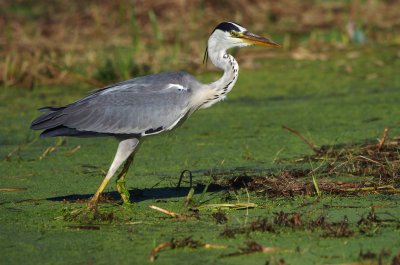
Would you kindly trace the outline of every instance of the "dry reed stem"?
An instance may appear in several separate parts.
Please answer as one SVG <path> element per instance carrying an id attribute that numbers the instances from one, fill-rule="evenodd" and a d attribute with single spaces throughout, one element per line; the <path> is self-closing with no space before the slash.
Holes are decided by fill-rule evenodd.
<path id="1" fill-rule="evenodd" d="M 381 138 L 380 139 L 378 145 L 377 144 L 378 151 L 382 151 L 381 150 L 384 145 L 388 135 L 388 131 L 389 131 L 388 127 L 385 127 Z"/>
<path id="2" fill-rule="evenodd" d="M 318 153 L 319 149 L 318 148 L 315 144 L 310 141 L 299 132 L 295 130 L 284 125 L 282 125 L 282 129 L 283 128 L 293 133 L 301 138 L 310 148 L 312 150 L 316 153 Z"/>

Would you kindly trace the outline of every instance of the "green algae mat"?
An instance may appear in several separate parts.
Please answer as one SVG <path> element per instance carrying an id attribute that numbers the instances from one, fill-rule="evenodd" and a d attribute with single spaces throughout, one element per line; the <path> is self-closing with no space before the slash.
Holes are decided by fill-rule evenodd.
<path id="1" fill-rule="evenodd" d="M 87 218 L 77 218 L 72 213 L 81 210 L 100 183 L 115 153 L 117 141 L 106 138 L 84 139 L 70 138 L 38 139 L 38 134 L 29 130 L 30 121 L 38 115 L 37 108 L 46 105 L 61 105 L 80 98 L 93 88 L 87 87 L 37 87 L 32 90 L 14 88 L 2 89 L 0 96 L 0 264 L 281 264 L 400 264 L 400 182 L 399 178 L 400 142 L 400 55 L 397 47 L 382 46 L 335 52 L 322 61 L 301 61 L 288 58 L 276 58 L 258 62 L 258 70 L 242 70 L 237 84 L 226 101 L 195 114 L 181 127 L 172 133 L 145 140 L 127 177 L 132 203 L 130 207 L 122 207 L 114 183 L 110 182 L 101 200 L 98 213 Z M 205 81 L 216 79 L 220 73 L 209 73 L 200 77 Z"/>

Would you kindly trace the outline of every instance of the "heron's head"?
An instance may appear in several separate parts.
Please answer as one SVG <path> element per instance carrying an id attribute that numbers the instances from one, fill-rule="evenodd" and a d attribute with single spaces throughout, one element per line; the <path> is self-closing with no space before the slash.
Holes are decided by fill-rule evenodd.
<path id="1" fill-rule="evenodd" d="M 225 51 L 231 48 L 238 47 L 244 47 L 252 45 L 257 45 L 267 47 L 280 47 L 280 45 L 269 39 L 257 35 L 250 32 L 245 28 L 238 24 L 233 22 L 222 22 L 215 28 L 209 38 L 208 42 L 208 46 L 206 52 L 218 52 Z M 206 60 L 207 53 L 205 57 Z"/>

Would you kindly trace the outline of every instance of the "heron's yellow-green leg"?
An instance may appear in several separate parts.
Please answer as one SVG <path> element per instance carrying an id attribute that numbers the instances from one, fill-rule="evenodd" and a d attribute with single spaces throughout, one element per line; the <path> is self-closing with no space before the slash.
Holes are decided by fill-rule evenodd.
<path id="1" fill-rule="evenodd" d="M 130 205 L 130 195 L 129 191 L 126 187 L 126 185 L 125 178 L 128 172 L 129 168 L 133 161 L 133 154 L 129 156 L 124 165 L 122 170 L 118 176 L 116 182 L 117 190 L 119 193 L 123 201 L 123 204 L 126 205 Z"/>
<path id="2" fill-rule="evenodd" d="M 94 195 L 90 200 L 88 204 L 88 209 L 92 211 L 95 211 L 97 209 L 97 205 L 98 203 L 99 197 L 102 192 L 107 185 L 109 181 L 109 178 L 105 178 Z"/>
<path id="3" fill-rule="evenodd" d="M 121 140 L 118 147 L 117 152 L 105 178 L 96 192 L 89 202 L 88 205 L 88 209 L 92 211 L 96 211 L 98 203 L 99 197 L 111 178 L 122 164 L 122 163 L 126 161 L 126 163 L 118 179 L 120 179 L 124 180 L 126 174 L 129 167 L 133 160 L 133 155 L 134 151 L 139 143 L 139 139 L 133 138 Z M 119 188 L 128 192 L 124 184 Z M 128 194 L 128 202 L 129 200 L 129 192 Z M 124 202 L 126 200 L 123 198 Z M 119 190 L 118 184 L 117 187 Z"/>

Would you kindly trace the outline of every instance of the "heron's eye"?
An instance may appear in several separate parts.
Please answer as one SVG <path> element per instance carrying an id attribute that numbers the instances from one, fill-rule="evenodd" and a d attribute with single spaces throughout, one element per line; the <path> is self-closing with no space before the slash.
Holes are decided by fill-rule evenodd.
<path id="1" fill-rule="evenodd" d="M 237 31 L 231 30 L 233 31 L 230 31 L 231 36 L 234 37 L 239 37 L 240 35 Z"/>

